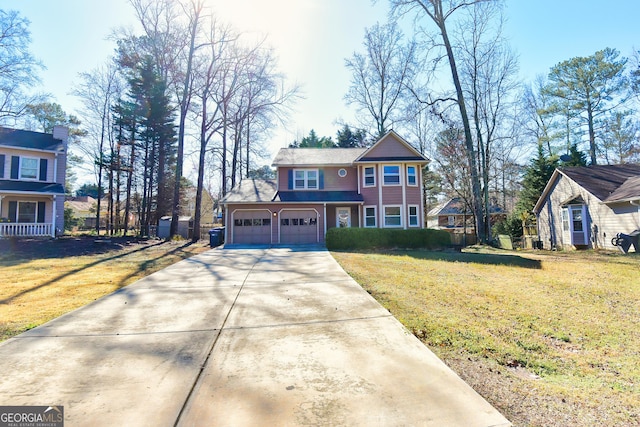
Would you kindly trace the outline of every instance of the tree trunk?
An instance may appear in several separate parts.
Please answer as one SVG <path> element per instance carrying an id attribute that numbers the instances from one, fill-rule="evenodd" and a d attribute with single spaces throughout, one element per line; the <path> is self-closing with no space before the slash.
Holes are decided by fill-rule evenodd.
<path id="1" fill-rule="evenodd" d="M 473 205 L 474 215 L 476 223 L 476 234 L 479 236 L 481 243 L 486 243 L 485 231 L 486 227 L 485 218 L 483 212 L 483 207 L 479 176 L 472 135 L 463 92 L 458 73 L 455 59 L 445 24 L 445 19 L 442 13 L 442 4 L 441 0 L 434 0 L 434 4 L 437 3 L 440 8 L 436 7 L 435 22 L 439 27 L 446 51 L 457 96 L 457 103 L 459 107 L 464 130 L 467 159 L 469 164 L 472 183 Z"/>

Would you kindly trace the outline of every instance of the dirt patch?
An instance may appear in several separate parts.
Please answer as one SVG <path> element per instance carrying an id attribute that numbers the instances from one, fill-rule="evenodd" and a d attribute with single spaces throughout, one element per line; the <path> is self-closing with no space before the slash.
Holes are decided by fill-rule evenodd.
<path id="1" fill-rule="evenodd" d="M 522 367 L 510 367 L 502 366 L 491 360 L 458 353 L 439 354 L 440 358 L 466 382 L 510 420 L 515 427 L 535 426 L 556 427 L 572 426 L 576 427 L 607 426 L 640 426 L 640 420 L 630 422 L 617 407 L 618 403 L 613 401 L 599 401 L 594 405 L 592 400 L 587 405 L 584 400 L 545 393 L 543 389 L 537 385 L 541 378 Z"/>

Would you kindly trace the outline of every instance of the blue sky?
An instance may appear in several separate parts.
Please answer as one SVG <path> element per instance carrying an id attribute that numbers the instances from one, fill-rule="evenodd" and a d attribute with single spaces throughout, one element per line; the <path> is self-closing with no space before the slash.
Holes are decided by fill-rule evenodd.
<path id="1" fill-rule="evenodd" d="M 306 99 L 299 102 L 289 125 L 274 133 L 270 146 L 273 150 L 307 134 L 312 127 L 319 135 L 334 136 L 337 129 L 336 118 L 352 122 L 353 112 L 344 102 L 343 97 L 348 87 L 350 77 L 343 60 L 361 48 L 364 28 L 386 20 L 387 1 L 380 0 L 373 6 L 369 0 L 209 0 L 221 19 L 229 21 L 241 31 L 265 34 L 279 56 L 281 70 L 292 80 L 302 85 Z M 640 0 L 614 0 L 603 6 L 602 0 L 507 0 L 507 32 L 514 50 L 519 54 L 521 75 L 528 82 L 538 74 L 546 74 L 555 63 L 576 56 L 586 56 L 606 47 L 615 48 L 628 57 L 636 46 L 640 50 L 640 33 L 637 22 L 640 15 Z M 115 27 L 135 24 L 131 8 L 125 0 L 0 0 L 0 7 L 19 11 L 31 21 L 32 51 L 48 68 L 42 74 L 42 90 L 51 93 L 67 112 L 74 112 L 79 103 L 69 93 L 79 72 L 88 71 L 105 61 L 115 46 L 106 39 Z"/>

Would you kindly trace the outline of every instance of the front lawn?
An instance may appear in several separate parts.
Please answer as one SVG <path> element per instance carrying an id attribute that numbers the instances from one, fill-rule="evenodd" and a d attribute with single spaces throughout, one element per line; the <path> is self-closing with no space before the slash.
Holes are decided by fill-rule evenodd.
<path id="1" fill-rule="evenodd" d="M 4 340 L 48 321 L 65 313 L 80 307 L 167 266 L 209 249 L 205 242 L 193 244 L 183 241 L 140 240 L 133 238 L 94 239 L 90 236 L 66 237 L 55 240 L 0 240 L 0 341 Z"/>
<path id="2" fill-rule="evenodd" d="M 414 251 L 396 251 L 380 253 L 331 252 L 344 269 L 414 334 L 517 426 L 534 425 L 545 426 L 640 425 L 640 256 L 589 252 L 510 252 L 478 248 L 462 253 Z"/>

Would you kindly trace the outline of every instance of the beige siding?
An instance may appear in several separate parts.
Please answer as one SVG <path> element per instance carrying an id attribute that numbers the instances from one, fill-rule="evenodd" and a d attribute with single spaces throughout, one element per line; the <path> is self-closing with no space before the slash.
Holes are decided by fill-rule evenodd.
<path id="1" fill-rule="evenodd" d="M 587 206 L 587 214 L 590 239 L 589 246 L 610 249 L 616 249 L 611 243 L 611 239 L 618 233 L 629 233 L 640 228 L 640 214 L 637 207 L 627 203 L 614 206 L 607 206 L 572 180 L 560 174 L 548 197 L 542 205 L 538 220 L 539 233 L 545 249 L 553 248 L 554 240 L 557 249 L 572 249 L 570 236 L 562 231 L 562 203 L 579 195 L 583 198 Z"/>
<path id="2" fill-rule="evenodd" d="M 65 182 L 65 167 L 60 168 L 60 163 L 58 166 L 58 170 L 57 181 L 54 176 L 54 163 L 56 156 L 54 153 L 48 152 L 44 152 L 33 150 L 21 150 L 16 148 L 0 147 L 0 153 L 5 155 L 4 179 L 9 179 L 11 170 L 11 157 L 16 156 L 41 159 L 47 159 L 47 173 L 46 182 L 56 182 L 62 184 Z M 60 155 L 59 153 L 58 158 L 63 157 L 66 165 L 66 155 Z"/>

